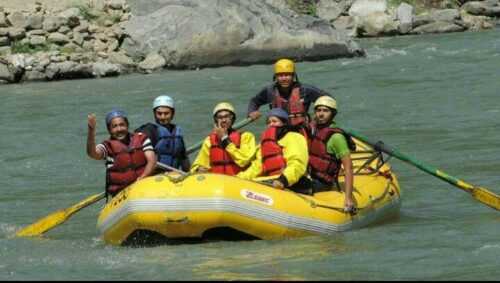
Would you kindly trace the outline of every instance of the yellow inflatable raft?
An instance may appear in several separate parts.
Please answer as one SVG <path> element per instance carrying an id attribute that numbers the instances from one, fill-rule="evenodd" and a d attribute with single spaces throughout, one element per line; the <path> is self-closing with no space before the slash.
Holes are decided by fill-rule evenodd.
<path id="1" fill-rule="evenodd" d="M 379 152 L 375 152 L 368 146 L 357 141 L 358 149 L 352 156 L 354 167 L 354 197 L 357 203 L 358 210 L 356 214 L 344 213 L 343 208 L 344 197 L 343 192 L 335 191 L 320 192 L 311 196 L 273 188 L 267 185 L 230 176 L 215 174 L 196 174 L 184 176 L 172 173 L 156 175 L 139 181 L 125 189 L 107 203 L 99 215 L 97 226 L 105 242 L 113 245 L 146 244 L 163 239 L 167 242 L 178 239 L 270 239 L 296 237 L 317 234 L 330 234 L 362 227 L 388 218 L 399 213 L 400 203 L 400 189 L 396 177 Z M 340 176 L 340 184 L 343 185 L 343 176 Z"/>

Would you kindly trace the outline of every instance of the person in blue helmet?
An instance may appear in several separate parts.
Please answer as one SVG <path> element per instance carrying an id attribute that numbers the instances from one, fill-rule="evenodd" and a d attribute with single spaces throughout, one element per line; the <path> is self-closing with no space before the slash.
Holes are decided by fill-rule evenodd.
<path id="1" fill-rule="evenodd" d="M 157 155 L 158 161 L 163 164 L 167 165 L 176 169 L 180 169 L 187 172 L 191 166 L 190 161 L 186 152 L 185 144 L 181 127 L 172 123 L 175 113 L 174 101 L 169 95 L 162 95 L 155 98 L 153 102 L 153 111 L 155 122 L 144 124 L 134 131 L 137 132 L 142 132 L 148 136 Z"/>
<path id="2" fill-rule="evenodd" d="M 308 154 L 307 141 L 303 135 L 291 130 L 289 123 L 289 116 L 287 112 L 280 108 L 273 108 L 268 112 L 267 119 L 267 129 L 261 134 L 260 146 L 257 151 L 256 157 L 248 168 L 244 171 L 239 173 L 237 177 L 250 180 L 259 180 L 259 177 L 275 177 L 272 181 L 271 186 L 279 189 L 288 188 L 296 192 L 310 194 L 310 182 L 307 177 Z"/>
<path id="3" fill-rule="evenodd" d="M 106 170 L 106 194 L 113 196 L 129 185 L 136 181 L 151 175 L 156 165 L 156 157 L 149 139 L 145 134 L 141 133 L 133 134 L 129 132 L 129 123 L 126 113 L 120 110 L 113 110 L 106 115 L 105 119 L 110 138 L 96 145 L 95 140 L 96 118 L 95 114 L 88 114 L 88 132 L 86 149 L 88 156 L 96 160 L 105 160 Z"/>

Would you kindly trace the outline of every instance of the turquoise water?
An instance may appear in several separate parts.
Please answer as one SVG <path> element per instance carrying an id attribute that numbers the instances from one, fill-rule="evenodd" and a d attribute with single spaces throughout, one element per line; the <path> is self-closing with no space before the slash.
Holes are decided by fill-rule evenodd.
<path id="1" fill-rule="evenodd" d="M 500 280 L 500 213 L 480 203 L 461 190 L 394 158 L 390 160 L 399 179 L 403 195 L 400 218 L 377 225 L 334 235 L 269 241 L 229 242 L 138 248 L 113 247 L 104 244 L 96 229 L 96 217 L 104 202 L 86 208 L 41 238 L 27 239 L 12 236 L 19 229 L 56 210 L 70 206 L 90 195 L 103 191 L 104 165 L 88 158 L 85 151 L 87 113 L 95 112 L 99 118 L 97 141 L 107 138 L 103 115 L 116 106 L 127 111 L 133 128 L 152 119 L 151 102 L 158 95 L 166 93 L 175 98 L 177 110 L 175 121 L 185 129 L 187 144 L 195 144 L 211 129 L 210 113 L 216 103 L 223 100 L 232 101 L 241 119 L 246 111 L 248 100 L 272 78 L 270 64 L 247 67 L 228 67 L 195 71 L 175 71 L 149 75 L 132 75 L 108 79 L 80 80 L 0 86 L 0 133 L 0 279 L 7 280 L 299 280 Z M 486 32 L 371 39 L 359 42 L 367 51 L 367 57 L 302 63 L 297 65 L 301 81 L 316 85 L 332 93 L 337 98 L 340 111 L 338 121 L 372 139 L 378 139 L 412 157 L 467 182 L 500 194 L 500 30 Z M 246 127 L 257 134 L 263 128 L 263 120 Z"/>

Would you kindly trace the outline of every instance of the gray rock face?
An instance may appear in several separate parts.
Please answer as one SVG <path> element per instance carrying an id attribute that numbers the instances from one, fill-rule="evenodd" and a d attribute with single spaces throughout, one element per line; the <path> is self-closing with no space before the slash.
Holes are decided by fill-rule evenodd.
<path id="1" fill-rule="evenodd" d="M 384 13 L 387 9 L 387 1 L 385 0 L 356 0 L 352 5 L 349 10 L 349 14 L 350 16 L 354 16 L 363 17 L 370 14 L 379 12 Z"/>
<path id="2" fill-rule="evenodd" d="M 346 8 L 346 2 L 341 2 L 339 3 L 334 1 L 326 0 L 320 0 L 317 5 L 317 11 L 318 17 L 319 17 L 326 20 L 331 22 L 338 18 L 344 11 Z"/>
<path id="3" fill-rule="evenodd" d="M 491 1 L 473 1 L 465 3 L 462 7 L 462 9 L 466 10 L 469 14 L 476 15 L 483 15 L 493 17 L 497 16 L 496 17 L 500 16 L 500 7 L 497 2 Z"/>
<path id="4" fill-rule="evenodd" d="M 457 32 L 465 30 L 465 28 L 454 23 L 438 21 L 439 22 L 434 22 L 424 25 L 418 27 L 414 29 L 409 33 L 413 34 L 434 33 L 442 33 Z"/>
<path id="5" fill-rule="evenodd" d="M 403 2 L 398 7 L 396 11 L 396 17 L 399 21 L 400 22 L 399 29 L 400 33 L 405 34 L 409 32 L 412 29 L 413 25 L 414 14 L 414 10 L 413 6 Z"/>
<path id="6" fill-rule="evenodd" d="M 10 71 L 7 65 L 0 62 L 0 82 L 1 80 L 5 81 L 10 82 L 13 80 L 13 76 Z"/>
<path id="7" fill-rule="evenodd" d="M 307 16 L 296 16 L 292 19 L 289 15 L 282 14 L 279 9 L 259 0 L 238 1 L 232 0 L 206 1 L 202 0 L 157 0 L 135 6 L 133 1 L 129 1 L 134 15 L 124 26 L 126 33 L 131 37 L 124 41 L 122 46 L 131 57 L 144 58 L 148 54 L 157 52 L 165 58 L 167 67 L 178 68 L 195 68 L 201 66 L 241 65 L 266 62 L 271 62 L 281 57 L 290 57 L 298 59 L 314 60 L 359 55 L 364 53 L 345 33 L 334 30 L 326 21 Z"/>

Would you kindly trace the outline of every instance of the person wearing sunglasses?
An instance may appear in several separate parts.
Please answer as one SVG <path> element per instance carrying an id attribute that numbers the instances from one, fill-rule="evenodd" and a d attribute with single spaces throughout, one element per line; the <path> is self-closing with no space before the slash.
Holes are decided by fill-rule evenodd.
<path id="1" fill-rule="evenodd" d="M 214 126 L 213 130 L 203 143 L 199 153 L 191 168 L 190 172 L 207 172 L 231 175 L 235 175 L 247 167 L 251 162 L 254 157 L 256 151 L 255 138 L 253 134 L 247 131 L 241 132 L 233 129 L 232 127 L 236 119 L 235 108 L 229 103 L 225 102 L 221 102 L 214 107 L 213 112 Z"/>

